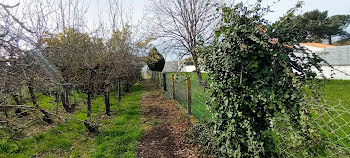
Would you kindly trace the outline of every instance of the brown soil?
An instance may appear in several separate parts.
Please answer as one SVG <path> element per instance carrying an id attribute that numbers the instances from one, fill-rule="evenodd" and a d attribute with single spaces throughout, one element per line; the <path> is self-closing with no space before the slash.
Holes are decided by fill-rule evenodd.
<path id="1" fill-rule="evenodd" d="M 191 123 L 189 117 L 179 109 L 175 102 L 168 100 L 166 100 L 161 90 L 153 82 L 149 80 L 145 80 L 143 83 L 143 88 L 146 92 L 144 94 L 141 99 L 141 109 L 145 133 L 139 144 L 137 148 L 137 156 L 143 158 L 161 158 L 184 157 L 197 157 L 192 149 L 190 144 L 185 143 L 186 136 L 185 138 L 186 133 L 189 129 Z"/>

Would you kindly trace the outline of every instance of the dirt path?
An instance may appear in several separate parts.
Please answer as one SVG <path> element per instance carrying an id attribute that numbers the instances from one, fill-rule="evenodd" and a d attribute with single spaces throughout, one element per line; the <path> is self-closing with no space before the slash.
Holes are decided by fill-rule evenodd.
<path id="1" fill-rule="evenodd" d="M 173 101 L 167 100 L 164 97 L 162 91 L 158 88 L 156 84 L 149 80 L 145 80 L 143 83 L 143 88 L 146 92 L 144 94 L 141 99 L 141 110 L 143 121 L 144 126 L 145 124 L 145 133 L 138 146 L 137 151 L 137 156 L 143 158 L 161 158 L 184 157 L 197 157 L 191 149 L 191 145 L 189 145 L 184 142 L 185 138 L 185 131 L 189 131 L 188 130 L 190 126 L 190 121 L 188 117 L 184 114 L 179 109 Z"/>

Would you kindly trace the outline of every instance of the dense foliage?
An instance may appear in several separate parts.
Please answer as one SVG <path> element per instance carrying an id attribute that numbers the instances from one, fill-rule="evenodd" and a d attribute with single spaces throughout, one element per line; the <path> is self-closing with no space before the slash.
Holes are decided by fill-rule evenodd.
<path id="1" fill-rule="evenodd" d="M 306 51 L 297 44 L 299 32 L 293 28 L 293 23 L 288 22 L 299 5 L 289 11 L 287 15 L 271 26 L 262 17 L 269 9 L 261 8 L 258 2 L 253 9 L 249 9 L 242 4 L 238 4 L 233 8 L 227 7 L 221 8 L 222 16 L 222 24 L 217 28 L 215 41 L 210 45 L 199 48 L 205 69 L 208 74 L 208 83 L 211 88 L 210 104 L 213 108 L 215 121 L 214 132 L 217 139 L 217 147 L 222 157 L 276 157 L 281 156 L 278 139 L 288 142 L 287 147 L 298 148 L 298 152 L 309 155 L 316 154 L 320 152 L 316 146 L 320 136 L 305 121 L 310 115 L 308 109 L 309 104 L 305 101 L 306 89 L 310 90 L 309 94 L 313 94 L 313 98 L 318 96 L 313 79 L 317 75 L 310 69 L 313 67 L 320 68 L 321 58 Z M 286 135 L 285 131 L 291 132 Z"/>
<path id="2" fill-rule="evenodd" d="M 162 71 L 164 69 L 165 61 L 164 57 L 160 54 L 156 48 L 152 48 L 149 52 L 147 59 L 147 61 L 146 61 L 148 66 L 151 71 Z"/>

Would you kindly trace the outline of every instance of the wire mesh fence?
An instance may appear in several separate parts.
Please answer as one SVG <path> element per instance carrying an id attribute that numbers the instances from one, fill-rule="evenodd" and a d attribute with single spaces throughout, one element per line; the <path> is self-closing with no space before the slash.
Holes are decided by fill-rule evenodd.
<path id="1" fill-rule="evenodd" d="M 277 139 L 278 143 L 277 147 L 280 155 L 284 157 L 310 157 L 310 151 L 305 151 L 311 149 L 306 145 L 313 145 L 317 146 L 318 150 L 314 150 L 316 157 L 350 157 L 350 109 L 349 105 L 344 105 L 340 102 L 336 104 L 325 103 L 322 105 L 310 103 L 311 116 L 307 120 L 314 130 L 318 131 L 320 140 L 313 142 L 319 144 L 307 144 L 304 138 L 309 136 L 302 136 L 301 132 L 286 128 L 287 126 L 280 125 L 275 127 L 275 130 L 279 130 L 281 135 L 280 135 L 282 139 Z M 196 75 L 192 73 L 169 73 L 151 72 L 152 78 L 164 91 L 167 97 L 175 100 L 184 108 L 188 110 L 190 104 L 192 115 L 201 122 L 205 121 L 209 121 L 213 119 L 212 113 L 210 109 L 206 104 L 206 101 L 208 97 L 208 89 L 198 83 Z M 282 118 L 281 118 L 280 122 L 288 122 Z M 188 79 L 190 83 L 189 88 L 187 84 Z M 299 141 L 295 146 L 295 140 Z M 301 137 L 296 139 L 294 138 L 299 136 Z M 190 92 L 190 99 L 188 96 Z M 204 78 L 206 77 L 204 73 Z"/>
<path id="2" fill-rule="evenodd" d="M 350 109 L 344 106 L 340 104 L 334 105 L 329 104 L 317 105 L 312 105 L 310 109 L 311 111 L 311 115 L 308 120 L 312 128 L 318 135 L 311 136 L 303 134 L 303 132 L 298 131 L 291 129 L 289 129 L 284 126 L 278 126 L 274 127 L 279 131 L 283 131 L 280 135 L 282 139 L 278 139 L 278 149 L 281 153 L 282 157 L 292 158 L 297 157 L 324 157 L 337 158 L 350 157 Z M 296 140 L 300 143 L 291 142 Z M 288 122 L 285 120 L 280 120 L 283 122 Z M 310 156 L 310 152 L 315 154 Z M 311 148 L 315 151 L 310 151 Z M 295 145 L 289 145 L 293 143 Z M 311 140 L 304 139 L 306 138 Z"/>
<path id="3" fill-rule="evenodd" d="M 194 116 L 197 120 L 202 121 L 207 121 L 211 120 L 212 115 L 206 103 L 205 90 L 204 86 L 198 84 L 196 75 L 192 73 L 167 73 L 155 72 L 151 71 L 151 76 L 153 81 L 159 85 L 164 91 L 168 99 L 173 99 L 177 101 L 180 105 Z"/>

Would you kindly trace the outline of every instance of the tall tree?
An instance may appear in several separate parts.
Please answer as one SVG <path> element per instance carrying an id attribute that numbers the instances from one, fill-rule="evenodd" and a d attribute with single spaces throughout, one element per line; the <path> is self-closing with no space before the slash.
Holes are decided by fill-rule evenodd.
<path id="1" fill-rule="evenodd" d="M 314 11 L 307 12 L 302 15 L 296 16 L 292 22 L 293 24 L 294 22 L 296 26 L 299 30 L 303 30 L 302 33 L 306 35 L 304 39 L 301 41 L 306 42 L 320 42 L 324 39 L 328 39 L 328 43 L 332 45 L 332 37 L 337 36 L 342 36 L 347 35 L 346 29 L 350 23 L 350 15 L 335 15 L 331 17 L 328 16 L 328 11 L 324 11 L 322 12 L 318 10 L 312 10 Z"/>
<path id="2" fill-rule="evenodd" d="M 213 0 L 152 0 L 150 8 L 151 15 L 150 20 L 153 24 L 153 28 L 151 32 L 155 38 L 161 38 L 164 42 L 164 44 L 173 48 L 177 49 L 178 55 L 183 56 L 189 55 L 193 57 L 194 63 L 198 77 L 198 82 L 202 84 L 202 77 L 199 64 L 198 53 L 195 48 L 199 44 L 199 40 L 208 41 L 212 36 L 215 17 L 214 18 L 216 8 Z"/>

